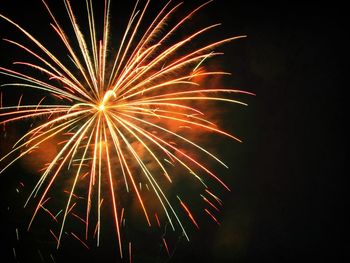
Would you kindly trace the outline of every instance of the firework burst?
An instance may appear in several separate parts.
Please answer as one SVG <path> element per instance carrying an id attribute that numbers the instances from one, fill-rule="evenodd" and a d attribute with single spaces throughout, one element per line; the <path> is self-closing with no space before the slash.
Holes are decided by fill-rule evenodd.
<path id="1" fill-rule="evenodd" d="M 1 14 L 1 18 L 11 24 L 26 36 L 29 45 L 8 39 L 4 40 L 29 54 L 33 58 L 32 62 L 18 61 L 14 63 L 20 70 L 0 67 L 0 73 L 16 80 L 1 87 L 37 90 L 45 94 L 38 102 L 30 104 L 22 103 L 22 96 L 16 106 L 0 105 L 1 124 L 30 119 L 36 121 L 31 127 L 0 160 L 3 165 L 0 174 L 18 160 L 39 151 L 50 141 L 56 144 L 57 151 L 41 171 L 41 175 L 24 205 L 36 198 L 36 205 L 28 229 L 32 225 L 40 210 L 47 212 L 60 225 L 57 232 L 50 231 L 60 246 L 66 224 L 69 218 L 78 218 L 84 225 L 84 238 L 71 234 L 85 245 L 91 234 L 100 243 L 102 208 L 106 201 L 112 212 L 121 257 L 126 249 L 131 250 L 131 242 L 128 247 L 122 243 L 122 228 L 128 208 L 127 196 L 133 196 L 144 216 L 146 224 L 161 227 L 161 218 L 174 229 L 178 229 L 188 240 L 188 235 L 178 213 L 183 213 L 195 227 L 199 228 L 198 220 L 189 205 L 179 193 L 174 200 L 168 197 L 166 189 L 183 174 L 193 177 L 202 189 L 201 199 L 206 205 L 202 212 L 219 224 L 215 214 L 221 204 L 220 200 L 209 188 L 206 182 L 212 178 L 229 191 L 228 186 L 197 156 L 196 151 L 227 167 L 221 160 L 199 143 L 199 137 L 209 132 L 227 136 L 240 142 L 238 138 L 220 129 L 210 118 L 210 102 L 246 104 L 233 98 L 234 94 L 252 94 L 245 91 L 205 86 L 205 82 L 216 76 L 230 75 L 220 70 L 209 70 L 207 66 L 211 58 L 222 54 L 213 50 L 218 46 L 245 36 L 232 37 L 194 47 L 192 43 L 210 31 L 216 30 L 220 24 L 205 26 L 179 39 L 175 37 L 198 11 L 206 7 L 209 2 L 203 4 L 172 23 L 182 4 L 174 4 L 169 1 L 145 28 L 145 19 L 150 1 L 140 5 L 137 1 L 117 49 L 110 38 L 113 34 L 110 18 L 111 0 L 105 0 L 101 32 L 95 18 L 96 14 L 92 0 L 86 0 L 88 30 L 84 33 L 79 25 L 70 1 L 63 0 L 70 24 L 70 35 L 61 25 L 53 11 L 46 2 L 42 1 L 52 20 L 52 28 L 69 57 L 61 58 L 20 25 Z M 64 189 L 66 201 L 64 207 L 54 212 L 46 207 L 54 195 L 53 187 L 63 178 L 67 181 Z M 79 204 L 85 206 L 83 215 L 75 211 Z M 40 77 L 27 72 L 40 71 Z M 167 242 L 163 236 L 164 246 L 169 254 Z"/>

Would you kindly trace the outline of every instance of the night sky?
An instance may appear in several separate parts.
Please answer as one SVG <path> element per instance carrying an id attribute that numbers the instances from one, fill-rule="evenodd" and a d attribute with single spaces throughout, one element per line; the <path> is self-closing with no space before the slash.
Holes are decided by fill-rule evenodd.
<path id="1" fill-rule="evenodd" d="M 191 233 L 192 241 L 179 240 L 172 248 L 176 250 L 170 259 L 159 251 L 160 244 L 152 251 L 145 231 L 141 233 L 145 246 L 135 251 L 134 262 L 279 262 L 309 260 L 315 262 L 324 260 L 342 262 L 349 256 L 349 238 L 346 234 L 345 217 L 345 141 L 345 105 L 347 82 L 342 80 L 345 74 L 345 39 L 348 33 L 345 27 L 346 19 L 345 8 L 334 1 L 325 5 L 320 2 L 297 4 L 291 2 L 255 4 L 245 1 L 230 1 L 216 0 L 193 21 L 198 25 L 222 22 L 222 28 L 209 36 L 217 38 L 246 34 L 247 38 L 227 44 L 216 49 L 226 54 L 219 59 L 220 67 L 232 73 L 225 81 L 225 86 L 256 92 L 256 97 L 243 97 L 250 107 L 233 107 L 231 112 L 225 112 L 223 127 L 243 139 L 243 144 L 225 141 L 218 151 L 231 169 L 222 176 L 232 187 L 232 192 L 221 191 L 224 207 L 220 214 L 220 228 L 207 221 L 200 230 Z M 15 189 L 26 174 L 21 165 L 14 165 L 10 170 L 0 176 L 0 215 L 1 219 L 0 238 L 0 262 L 14 262 L 12 248 L 16 247 L 18 262 L 52 262 L 51 253 L 57 263 L 68 262 L 78 259 L 82 262 L 119 262 L 115 244 L 108 244 L 87 251 L 80 243 L 69 241 L 58 251 L 44 233 L 45 221 L 32 232 L 26 233 L 25 228 L 31 212 L 21 208 L 26 197 L 17 193 Z M 45 31 L 49 29 L 49 19 L 40 0 L 21 1 L 17 0 L 0 0 L 0 13 L 6 15 L 55 48 L 58 42 L 49 38 Z M 20 55 L 14 47 L 2 42 L 0 46 L 0 66 L 7 66 Z M 112 1 L 112 16 L 123 25 L 133 7 L 131 3 L 124 7 L 116 1 Z M 0 38 L 24 39 L 14 28 L 1 20 L 0 25 Z M 187 8 L 195 7 L 204 1 L 185 1 Z M 47 1 L 53 9 L 63 13 L 62 4 L 55 9 L 55 1 Z M 5 146 L 4 132 L 1 127 L 0 147 Z M 16 228 L 20 228 L 21 242 L 16 241 Z M 114 26 L 115 30 L 122 32 L 123 27 Z M 0 83 L 5 83 L 7 79 L 1 76 Z M 163 1 L 151 1 L 154 6 Z"/>

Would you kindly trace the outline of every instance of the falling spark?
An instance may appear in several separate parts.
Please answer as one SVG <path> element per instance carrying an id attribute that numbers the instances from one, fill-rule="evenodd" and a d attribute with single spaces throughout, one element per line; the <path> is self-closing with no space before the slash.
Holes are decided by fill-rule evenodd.
<path id="1" fill-rule="evenodd" d="M 121 226 L 124 218 L 124 208 L 122 208 L 121 213 L 120 219 L 120 223 L 119 223 Z"/>
<path id="2" fill-rule="evenodd" d="M 75 234 L 72 232 L 71 231 L 71 235 L 79 241 L 82 245 L 88 249 L 90 249 L 88 245 Z"/>
<path id="3" fill-rule="evenodd" d="M 205 196 L 201 195 L 201 196 L 205 202 L 206 202 L 213 208 L 217 211 L 220 211 L 213 203 L 208 200 Z"/>
<path id="4" fill-rule="evenodd" d="M 187 213 L 188 216 L 192 222 L 196 227 L 198 229 L 199 229 L 199 225 L 198 224 L 194 218 L 193 215 L 190 210 L 186 205 L 187 204 L 183 203 L 181 199 L 179 199 L 181 198 L 177 196 L 177 197 L 179 200 L 181 205 Z"/>
<path id="5" fill-rule="evenodd" d="M 21 95 L 18 102 L 17 109 L 18 111 L 20 109 L 20 105 L 23 97 L 23 94 L 21 94 Z"/>
<path id="6" fill-rule="evenodd" d="M 130 241 L 128 246 L 129 248 L 129 262 L 132 263 L 132 246 Z"/>
<path id="7" fill-rule="evenodd" d="M 169 257 L 170 255 L 170 254 L 169 250 L 168 245 L 164 237 L 163 236 L 162 240 L 165 248 L 168 255 Z"/>
<path id="8" fill-rule="evenodd" d="M 205 209 L 204 210 L 216 223 L 217 224 L 220 226 L 220 223 L 216 218 L 209 210 Z"/>
<path id="9" fill-rule="evenodd" d="M 77 218 L 79 220 L 85 224 L 86 224 L 86 221 L 81 217 L 75 213 L 74 212 L 70 214 L 73 214 L 71 215 Z"/>
<path id="10" fill-rule="evenodd" d="M 41 262 L 44 262 L 44 259 L 42 254 L 40 250 L 38 249 L 37 251 L 41 260 Z"/>
<path id="11" fill-rule="evenodd" d="M 205 189 L 206 192 L 215 199 L 217 203 L 221 206 L 222 206 L 222 200 L 215 195 L 210 191 L 207 189 Z"/>
<path id="12" fill-rule="evenodd" d="M 27 46 L 14 40 L 3 39 L 8 43 L 28 53 L 34 62 L 17 61 L 13 64 L 43 73 L 38 77 L 21 70 L 0 67 L 0 73 L 17 81 L 0 86 L 6 88 L 21 87 L 25 90 L 38 90 L 46 94 L 37 103 L 29 104 L 20 96 L 17 106 L 3 105 L 3 92 L 0 93 L 0 125 L 29 119 L 41 121 L 31 125 L 30 130 L 15 143 L 12 149 L 0 159 L 1 164 L 6 163 L 0 170 L 0 174 L 17 161 L 41 148 L 45 142 L 54 141 L 58 152 L 41 171 L 41 175 L 24 205 L 37 198 L 36 206 L 28 227 L 29 230 L 41 209 L 46 212 L 57 222 L 61 220 L 57 236 L 50 229 L 59 249 L 68 219 L 76 218 L 84 224 L 86 241 L 91 230 L 98 246 L 100 245 L 102 206 L 104 200 L 111 203 L 113 218 L 120 256 L 123 257 L 123 250 L 121 221 L 125 227 L 125 215 L 120 188 L 134 195 L 143 214 L 146 225 L 151 226 L 150 215 L 151 211 L 144 195 L 152 193 L 166 220 L 173 230 L 178 229 L 189 240 L 186 230 L 177 213 L 181 206 L 193 224 L 199 228 L 194 216 L 187 205 L 178 197 L 180 205 L 172 204 L 164 188 L 164 181 L 171 185 L 176 177 L 170 170 L 181 169 L 200 182 L 201 187 L 221 206 L 222 201 L 208 189 L 207 181 L 212 178 L 226 189 L 231 190 L 195 153 L 191 154 L 191 148 L 228 168 L 220 159 L 200 144 L 200 138 L 205 132 L 225 136 L 240 142 L 239 138 L 219 128 L 210 117 L 206 102 L 230 103 L 247 106 L 247 104 L 233 98 L 234 94 L 255 95 L 242 90 L 203 86 L 212 76 L 231 75 L 226 72 L 206 69 L 210 59 L 223 54 L 213 50 L 221 45 L 246 36 L 237 36 L 201 44 L 189 51 L 190 44 L 203 35 L 218 28 L 221 24 L 215 24 L 200 28 L 179 40 L 172 40 L 172 36 L 189 24 L 189 20 L 208 5 L 210 1 L 189 12 L 174 24 L 168 24 L 169 20 L 179 14 L 181 3 L 173 6 L 170 0 L 160 11 L 144 32 L 141 31 L 151 1 L 147 1 L 143 7 L 137 2 L 127 25 L 118 50 L 114 52 L 111 38 L 112 34 L 110 18 L 111 0 L 105 0 L 102 31 L 98 35 L 92 0 L 86 0 L 88 27 L 87 34 L 79 26 L 70 0 L 63 0 L 73 34 L 70 38 L 48 4 L 42 0 L 52 21 L 51 25 L 70 60 L 56 56 L 55 52 L 10 18 L 0 14 L 1 18 L 19 30 L 32 44 Z M 55 216 L 45 205 L 57 181 L 68 173 L 70 177 L 69 188 L 63 190 L 66 195 L 65 204 Z M 73 211 L 84 201 L 85 213 L 83 218 Z M 71 231 L 72 236 L 88 248 L 87 243 Z M 218 208 L 203 195 L 205 202 L 218 211 Z M 206 213 L 219 224 L 215 217 L 205 208 Z M 88 186 L 83 196 L 78 189 Z M 155 217 L 159 228 L 161 224 L 156 211 Z M 163 242 L 169 256 L 168 246 L 163 236 Z M 129 257 L 131 263 L 131 242 L 129 242 Z M 142 184 L 146 185 L 147 191 L 142 191 Z"/>
<path id="13" fill-rule="evenodd" d="M 161 225 L 161 224 L 159 219 L 157 213 L 155 213 L 155 217 L 157 222 L 157 224 L 160 229 Z"/>
<path id="14" fill-rule="evenodd" d="M 50 228 L 50 232 L 52 236 L 53 236 L 56 241 L 57 243 L 58 241 L 58 239 L 57 234 L 56 236 Z"/>
<path id="15" fill-rule="evenodd" d="M 45 212 L 49 214 L 49 215 L 54 221 L 58 222 L 57 217 L 56 216 L 51 213 L 53 212 L 50 212 L 50 210 L 46 208 L 42 205 L 41 206 L 41 207 Z"/>

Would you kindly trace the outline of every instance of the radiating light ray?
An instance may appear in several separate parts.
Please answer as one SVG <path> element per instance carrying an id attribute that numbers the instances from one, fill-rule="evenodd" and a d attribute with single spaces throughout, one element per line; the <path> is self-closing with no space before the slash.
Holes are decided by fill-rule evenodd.
<path id="1" fill-rule="evenodd" d="M 46 134 L 47 132 L 49 135 L 45 137 L 26 150 L 22 152 L 19 156 L 15 158 L 6 165 L 0 172 L 0 174 L 2 173 L 16 161 L 23 157 L 24 156 L 29 153 L 38 146 L 45 141 L 46 141 L 58 134 L 67 128 L 67 124 L 61 124 L 63 125 L 59 125 L 45 133 Z M 39 138 L 35 137 L 37 138 L 31 139 L 27 142 L 15 148 L 3 157 L 0 160 L 1 161 L 2 161 L 9 156 L 14 153 L 21 148 L 23 148 L 29 144 L 31 142 Z M 70 125 L 78 122 L 81 119 L 73 119 L 68 121 L 68 125 Z M 48 133 L 54 132 L 51 134 Z M 53 132 L 53 130 L 57 130 L 55 131 Z"/>
<path id="2" fill-rule="evenodd" d="M 166 205 L 168 205 L 168 206 L 175 217 L 182 230 L 185 237 L 189 240 L 188 236 L 184 228 L 173 207 L 157 182 L 142 161 L 126 139 L 124 135 L 118 130 L 118 131 L 120 135 L 123 139 L 126 144 L 127 144 L 128 148 L 137 161 L 148 180 L 159 200 L 162 206 L 163 207 L 170 224 L 172 226 L 173 230 L 175 230 L 174 225 L 172 221 Z M 148 216 L 147 212 L 145 212 L 146 217 L 149 225 L 150 225 L 149 217 Z"/>
<path id="3" fill-rule="evenodd" d="M 107 121 L 108 126 L 111 132 L 111 135 L 113 139 L 118 155 L 120 161 L 120 156 L 122 161 L 121 165 L 125 167 L 127 171 L 127 173 L 135 191 L 138 199 L 146 218 L 149 225 L 150 225 L 150 223 L 148 215 L 143 201 L 136 185 L 134 178 L 130 169 L 127 163 L 124 155 L 122 150 L 121 149 L 119 144 L 115 144 L 115 141 L 117 137 L 118 132 L 125 143 L 126 141 L 128 148 L 129 146 L 127 142 L 123 136 L 113 122 L 109 121 Z"/>
<path id="4" fill-rule="evenodd" d="M 153 143 L 158 146 L 161 150 L 163 150 L 165 154 L 166 154 L 172 158 L 177 161 L 188 170 L 191 174 L 195 175 L 199 180 L 201 178 L 187 165 L 177 157 L 173 154 L 167 149 L 161 145 L 158 141 L 159 141 L 168 146 L 174 149 L 187 157 L 185 154 L 175 147 L 170 144 L 166 142 L 160 138 L 140 128 L 135 125 L 131 124 L 131 123 L 124 120 L 120 120 L 118 121 L 123 122 L 129 125 L 129 127 L 133 128 L 134 129 L 143 135 L 147 138 Z"/>
<path id="5" fill-rule="evenodd" d="M 53 86 L 41 81 L 39 81 L 28 76 L 17 72 L 0 67 L 0 74 L 5 75 L 22 80 L 26 81 L 33 84 L 37 84 L 38 85 L 25 84 L 27 83 L 20 84 L 14 83 L 1 85 L 4 86 L 19 86 L 32 88 L 45 91 L 51 93 L 53 94 L 51 95 L 56 95 L 58 94 L 66 98 L 68 98 L 83 101 L 85 100 L 74 95 L 74 93 L 68 93 L 63 90 L 58 89 Z"/>
<path id="6" fill-rule="evenodd" d="M 79 84 L 80 83 L 68 69 L 61 63 L 59 59 L 58 59 L 36 39 L 30 34 L 25 30 L 17 24 L 8 18 L 0 14 L 0 17 L 4 19 L 16 27 L 25 35 L 42 50 L 44 54 L 45 54 L 63 70 L 70 78 L 74 80 L 76 84 Z"/>
<path id="7" fill-rule="evenodd" d="M 147 145 L 142 139 L 127 126 L 125 125 L 121 119 L 119 119 L 115 116 L 116 120 L 117 118 L 119 123 L 120 124 L 129 132 L 141 143 L 151 156 L 152 156 L 164 173 L 165 176 L 170 183 L 172 183 L 172 181 L 167 171 L 156 155 Z"/>
<path id="8" fill-rule="evenodd" d="M 68 152 L 64 157 L 48 184 L 43 193 L 34 212 L 29 224 L 28 228 L 29 230 L 37 213 L 43 200 L 48 192 L 51 186 L 54 182 L 60 171 L 65 163 L 68 159 L 70 155 L 73 151 L 76 144 L 79 144 L 80 141 L 75 141 L 76 138 L 85 127 L 92 123 L 92 121 L 89 122 L 91 123 L 84 123 L 84 124 L 80 129 L 68 142 L 57 155 L 52 162 L 43 175 L 27 200 L 26 205 L 29 201 L 33 194 L 39 189 L 46 178 L 53 165 L 57 163 L 58 159 L 62 156 L 66 149 L 68 148 Z M 59 236 L 59 241 L 57 245 L 58 248 L 60 244 L 60 238 Z M 74 147 L 69 149 L 69 147 L 72 143 Z M 65 216 L 67 211 L 69 205 L 68 201 Z M 61 236 L 63 231 L 64 230 L 61 230 L 60 235 Z M 63 219 L 62 226 L 64 226 L 64 220 Z"/>
<path id="9" fill-rule="evenodd" d="M 131 127 L 139 132 L 147 138 L 151 140 L 150 141 L 158 146 L 165 152 L 171 156 L 183 166 L 192 174 L 203 183 L 201 178 L 187 165 L 177 157 L 159 143 L 157 142 L 159 141 L 184 156 L 191 161 L 199 166 L 219 181 L 223 186 L 229 190 L 228 186 L 225 184 L 206 168 L 189 156 L 182 151 L 158 137 L 134 125 L 124 120 L 122 122 L 126 123 Z"/>
<path id="10" fill-rule="evenodd" d="M 82 159 L 76 173 L 71 189 L 64 214 L 59 235 L 59 241 L 57 245 L 57 248 L 60 244 L 60 242 L 64 227 L 68 213 L 68 209 L 78 180 L 81 170 L 82 164 L 87 152 L 89 144 L 86 144 L 82 158 Z M 84 136 L 88 131 L 91 126 L 92 125 L 95 118 L 92 118 L 87 124 L 84 128 L 84 125 L 80 130 L 82 131 L 81 134 L 77 140 L 76 139 L 75 145 L 73 149 L 73 152 L 72 157 L 73 155 L 74 157 L 76 148 L 79 146 Z M 81 132 L 79 131 L 75 134 L 77 135 Z"/>
<path id="11" fill-rule="evenodd" d="M 187 124 L 191 124 L 197 126 L 213 131 L 223 135 L 225 135 L 239 142 L 243 142 L 240 139 L 226 132 L 216 128 L 193 121 L 189 121 L 181 118 L 172 117 L 164 115 L 157 114 L 157 116 L 161 118 L 168 119 L 180 122 L 183 122 Z M 143 112 L 127 111 L 128 112 L 132 112 L 138 114 L 147 115 L 151 115 Z"/>
<path id="12" fill-rule="evenodd" d="M 113 205 L 113 210 L 115 222 L 115 224 L 117 231 L 117 236 L 119 245 L 120 253 L 121 257 L 123 257 L 122 247 L 122 243 L 121 239 L 120 230 L 118 219 L 119 218 L 118 215 L 116 202 L 116 198 L 114 190 L 115 189 L 114 186 L 113 175 L 111 165 L 110 156 L 108 146 L 108 141 L 106 133 L 106 129 L 104 125 L 103 130 L 103 132 L 105 144 L 105 150 L 107 163 L 108 171 L 109 182 L 111 193 Z"/>
<path id="13" fill-rule="evenodd" d="M 164 5 L 147 26 L 145 22 L 151 4 L 151 0 L 136 1 L 117 50 L 113 50 L 113 22 L 110 13 L 112 9 L 111 0 L 104 0 L 101 26 L 96 21 L 97 13 L 93 5 L 93 0 L 85 0 L 87 16 L 87 29 L 79 25 L 73 1 L 63 0 L 67 25 L 58 23 L 58 17 L 44 0 L 41 0 L 52 21 L 51 28 L 68 58 L 57 56 L 58 52 L 52 50 L 11 19 L 0 14 L 0 18 L 19 30 L 30 43 L 26 44 L 4 38 L 5 42 L 23 51 L 32 58 L 34 62 L 16 61 L 12 65 L 18 69 L 0 67 L 0 74 L 15 81 L 0 86 L 6 91 L 20 87 L 22 92 L 16 105 L 6 105 L 5 93 L 1 89 L 0 98 L 0 125 L 29 119 L 34 120 L 28 129 L 1 159 L 0 175 L 16 162 L 35 151 L 40 151 L 45 142 L 53 141 L 58 150 L 49 162 L 45 160 L 38 179 L 24 204 L 26 208 L 31 200 L 38 199 L 28 226 L 29 230 L 41 209 L 60 225 L 57 235 L 49 229 L 59 248 L 65 233 L 69 233 L 85 247 L 90 248 L 89 232 L 96 240 L 97 247 L 101 242 L 103 210 L 110 204 L 118 243 L 120 257 L 128 254 L 131 262 L 131 240 L 128 246 L 123 245 L 123 235 L 128 207 L 123 203 L 122 191 L 137 203 L 147 227 L 153 227 L 150 215 L 154 215 L 157 228 L 162 227 L 161 219 L 174 230 L 178 229 L 189 240 L 185 225 L 177 213 L 185 213 L 192 224 L 198 229 L 197 215 L 179 198 L 181 190 L 174 187 L 183 170 L 186 175 L 195 178 L 203 191 L 203 210 L 219 225 L 218 219 L 206 208 L 218 209 L 223 203 L 209 188 L 208 178 L 217 182 L 229 191 L 229 186 L 212 171 L 208 158 L 227 168 L 225 163 L 205 146 L 203 136 L 222 135 L 241 142 L 238 137 L 220 128 L 219 121 L 213 119 L 209 113 L 216 109 L 212 102 L 218 105 L 222 102 L 246 106 L 245 102 L 235 99 L 233 95 L 255 95 L 246 91 L 206 85 L 212 77 L 220 78 L 231 74 L 220 70 L 208 70 L 207 65 L 211 59 L 224 54 L 213 50 L 221 45 L 245 37 L 245 35 L 204 41 L 195 48 L 189 45 L 221 27 L 220 23 L 205 25 L 176 40 L 171 39 L 188 25 L 192 18 L 212 1 L 206 2 L 178 18 L 183 3 L 173 4 L 171 0 Z M 70 175 L 63 190 L 65 202 L 63 206 L 53 209 L 49 207 L 51 198 L 56 193 L 52 190 L 64 175 Z M 66 232 L 66 226 L 72 217 L 84 225 L 85 241 L 72 231 Z M 37 103 L 27 103 L 25 98 L 30 91 L 41 92 Z M 163 187 L 172 184 L 177 194 L 168 193 Z M 167 242 L 163 234 L 162 239 L 166 252 L 170 255 Z M 84 206 L 84 214 L 76 212 L 82 201 Z M 82 193 L 78 189 L 83 185 L 88 188 Z M 151 196 L 155 205 L 147 203 Z M 66 34 L 68 26 L 72 35 Z M 176 195 L 179 202 L 172 202 Z"/>
<path id="14" fill-rule="evenodd" d="M 201 150 L 206 153 L 210 156 L 216 160 L 224 166 L 227 167 L 222 161 L 206 150 L 202 147 L 198 145 L 190 140 L 186 139 L 186 138 L 171 131 L 160 126 L 147 121 L 145 121 L 139 118 L 126 114 L 123 114 L 127 117 L 140 122 L 148 125 L 154 127 L 179 138 L 183 140 Z"/>

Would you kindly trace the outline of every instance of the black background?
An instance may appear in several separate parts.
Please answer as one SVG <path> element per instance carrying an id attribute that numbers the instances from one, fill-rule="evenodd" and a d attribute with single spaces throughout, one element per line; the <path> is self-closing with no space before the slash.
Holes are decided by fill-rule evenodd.
<path id="1" fill-rule="evenodd" d="M 216 0 L 198 18 L 198 23 L 222 22 L 223 26 L 218 35 L 225 36 L 247 34 L 248 38 L 218 48 L 226 54 L 221 59 L 223 68 L 233 73 L 229 81 L 229 85 L 257 93 L 256 97 L 246 99 L 250 107 L 232 113 L 239 115 L 226 127 L 243 138 L 244 144 L 231 143 L 221 149 L 233 173 L 229 181 L 234 191 L 223 195 L 225 206 L 221 215 L 222 226 L 218 228 L 210 227 L 197 232 L 191 243 L 181 242 L 169 262 L 264 262 L 268 260 L 274 262 L 299 261 L 307 259 L 314 261 L 345 261 L 350 249 L 345 223 L 345 184 L 343 180 L 347 174 L 345 168 L 345 126 L 346 122 L 345 103 L 348 86 L 345 68 L 345 48 L 348 32 L 345 28 L 346 20 L 345 7 L 335 2 L 324 4 L 320 2 L 300 3 L 289 2 L 256 4 L 244 1 L 224 1 Z M 112 262 L 113 254 L 107 247 L 90 251 L 68 246 L 57 253 L 52 246 L 40 244 L 40 234 L 29 235 L 22 243 L 18 253 L 19 262 L 41 262 L 37 250 L 38 246 L 53 252 L 57 262 L 70 262 L 77 258 L 86 262 Z M 14 203 L 14 183 L 3 174 L 0 178 L 1 192 L 1 249 L 0 262 L 13 262 L 12 247 L 16 246 L 14 227 L 20 220 L 18 215 L 6 213 L 7 202 Z M 0 12 L 12 18 L 31 32 L 36 32 L 40 39 L 45 36 L 42 23 L 48 20 L 40 1 L 19 1 L 1 0 Z M 8 51 L 15 49 L 2 42 L 0 51 L 1 65 L 7 65 L 14 54 Z M 121 4 L 116 3 L 112 13 L 119 13 L 118 20 L 123 21 L 131 11 L 132 3 L 121 11 Z M 2 21 L 0 25 L 0 36 L 16 38 L 17 32 Z M 144 251 L 139 251 L 138 262 L 163 262 L 158 259 L 142 258 Z M 192 1 L 187 7 L 198 5 L 202 1 Z M 51 262 L 47 255 L 44 250 L 44 262 Z M 154 6 L 163 1 L 153 1 Z M 53 8 L 56 3 L 49 2 Z"/>

